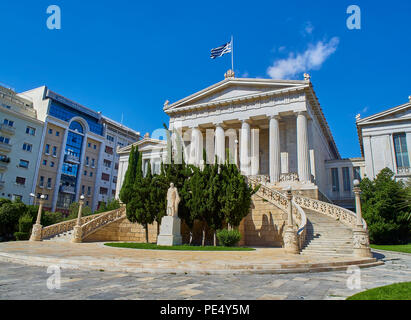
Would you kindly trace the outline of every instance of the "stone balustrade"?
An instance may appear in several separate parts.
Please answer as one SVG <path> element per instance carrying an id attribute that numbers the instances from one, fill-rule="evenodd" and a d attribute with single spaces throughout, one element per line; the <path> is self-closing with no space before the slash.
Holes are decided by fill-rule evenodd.
<path id="1" fill-rule="evenodd" d="M 126 209 L 125 207 L 121 207 L 121 208 L 108 212 L 102 214 L 97 217 L 97 218 L 87 222 L 81 226 L 81 231 L 82 239 L 84 239 L 102 227 L 108 224 L 123 218 L 126 216 Z"/>

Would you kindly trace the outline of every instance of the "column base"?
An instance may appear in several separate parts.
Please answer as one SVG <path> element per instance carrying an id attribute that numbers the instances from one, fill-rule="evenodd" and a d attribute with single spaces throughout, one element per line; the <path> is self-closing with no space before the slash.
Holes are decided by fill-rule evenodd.
<path id="1" fill-rule="evenodd" d="M 294 254 L 299 254 L 299 248 L 297 232 L 293 226 L 287 226 L 284 235 L 284 249 L 285 249 L 287 253 Z"/>
<path id="2" fill-rule="evenodd" d="M 76 243 L 82 243 L 82 230 L 81 226 L 75 226 L 74 228 L 73 237 L 71 241 L 71 242 Z"/>
<path id="3" fill-rule="evenodd" d="M 31 238 L 30 236 L 30 241 L 42 241 L 42 225 L 38 224 L 34 224 L 32 229 Z"/>
<path id="4" fill-rule="evenodd" d="M 364 228 L 355 228 L 353 232 L 354 252 L 354 256 L 358 257 L 369 258 L 373 257 L 370 247 L 369 242 L 369 238 L 368 231 L 363 229 Z"/>

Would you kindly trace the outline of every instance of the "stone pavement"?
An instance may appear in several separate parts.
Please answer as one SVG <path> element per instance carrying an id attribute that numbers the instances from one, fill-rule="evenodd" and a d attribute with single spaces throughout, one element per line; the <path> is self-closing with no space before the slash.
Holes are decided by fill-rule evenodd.
<path id="1" fill-rule="evenodd" d="M 352 275 L 344 271 L 295 274 L 254 274 L 232 275 L 203 275 L 147 274 L 99 271 L 61 270 L 61 289 L 48 290 L 46 283 L 51 274 L 47 274 L 47 267 L 28 266 L 0 261 L 0 300 L 25 299 L 51 299 L 56 300 L 79 299 L 103 300 L 120 299 L 159 299 L 182 300 L 186 299 L 223 300 L 241 299 L 245 300 L 264 299 L 274 300 L 278 299 L 295 300 L 342 299 L 364 290 L 399 282 L 411 281 L 411 255 L 400 255 L 392 253 L 385 253 L 380 256 L 386 264 L 379 266 L 360 270 L 361 274 L 361 289 L 350 290 L 347 286 L 347 280 Z"/>
<path id="2" fill-rule="evenodd" d="M 371 259 L 361 259 L 350 256 L 342 257 L 318 256 L 312 255 L 308 256 L 287 254 L 283 248 L 259 248 L 255 251 L 233 251 L 229 252 L 215 251 L 185 251 L 141 250 L 106 247 L 103 243 L 82 243 L 78 244 L 62 242 L 9 242 L 0 244 L 0 261 L 6 262 L 27 264 L 33 266 L 48 266 L 52 264 L 58 264 L 65 268 L 87 270 L 100 270 L 120 272 L 150 273 L 203 274 L 276 273 L 319 271 L 344 270 L 351 264 L 360 264 L 366 268 L 381 263 Z"/>

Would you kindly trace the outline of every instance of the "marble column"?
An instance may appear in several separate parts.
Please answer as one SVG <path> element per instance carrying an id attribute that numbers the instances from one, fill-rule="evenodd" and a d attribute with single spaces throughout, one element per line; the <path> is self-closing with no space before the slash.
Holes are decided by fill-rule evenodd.
<path id="1" fill-rule="evenodd" d="M 225 134 L 224 130 L 221 125 L 222 124 L 218 124 L 216 125 L 215 136 L 215 155 L 217 156 L 217 160 L 219 164 L 223 164 L 225 161 Z"/>
<path id="2" fill-rule="evenodd" d="M 202 163 L 203 153 L 203 137 L 201 131 L 197 128 L 193 128 L 192 131 L 191 148 L 190 146 L 191 152 L 191 163 L 198 166 Z"/>
<path id="3" fill-rule="evenodd" d="M 251 132 L 251 170 L 250 174 L 254 176 L 259 174 L 260 155 L 259 152 L 259 130 L 258 128 L 256 129 L 252 129 Z"/>
<path id="4" fill-rule="evenodd" d="M 281 165 L 280 142 L 279 116 L 275 116 L 270 118 L 269 125 L 269 169 L 270 179 L 271 183 L 276 183 L 280 181 Z"/>
<path id="5" fill-rule="evenodd" d="M 307 183 L 311 182 L 311 176 L 309 162 L 308 136 L 308 131 L 307 116 L 306 112 L 299 112 L 297 116 L 297 150 L 298 172 L 300 182 Z"/>
<path id="6" fill-rule="evenodd" d="M 247 121 L 243 121 L 242 123 L 241 134 L 240 156 L 240 160 L 241 170 L 242 174 L 247 176 L 250 175 L 251 171 L 250 147 L 251 133 L 250 125 Z"/>

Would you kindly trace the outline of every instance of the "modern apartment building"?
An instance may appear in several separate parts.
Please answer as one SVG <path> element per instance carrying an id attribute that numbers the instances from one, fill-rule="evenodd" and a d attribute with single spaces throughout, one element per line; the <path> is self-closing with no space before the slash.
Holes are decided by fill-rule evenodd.
<path id="1" fill-rule="evenodd" d="M 117 165 L 116 144 L 127 145 L 139 140 L 139 133 L 105 117 L 100 113 L 81 105 L 54 92 L 44 86 L 18 94 L 18 97 L 32 103 L 32 108 L 37 117 L 36 121 L 42 130 L 37 131 L 39 141 L 32 167 L 30 171 L 34 178 L 32 191 L 38 198 L 41 194 L 46 196 L 45 209 L 55 211 L 67 212 L 71 203 L 77 201 L 83 193 L 86 197 L 85 204 L 94 210 L 98 208 L 100 201 L 108 201 L 114 197 L 116 176 Z"/>
<path id="2" fill-rule="evenodd" d="M 41 141 L 43 130 L 43 123 L 37 119 L 37 115 L 31 101 L 18 96 L 12 89 L 0 86 L 0 197 L 13 200 L 18 198 L 27 203 L 32 201 L 30 194 L 35 184 L 35 172 Z"/>

